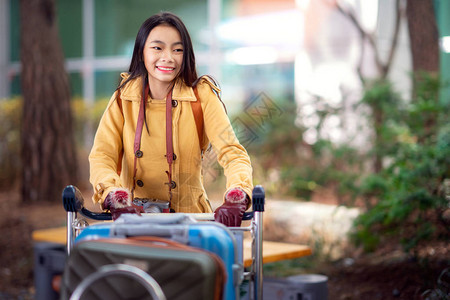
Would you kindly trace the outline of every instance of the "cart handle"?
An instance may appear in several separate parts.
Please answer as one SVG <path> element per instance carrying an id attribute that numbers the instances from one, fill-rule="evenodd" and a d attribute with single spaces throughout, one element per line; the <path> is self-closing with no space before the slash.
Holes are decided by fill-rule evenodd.
<path id="1" fill-rule="evenodd" d="M 63 203 L 64 209 L 68 212 L 72 212 L 79 213 L 85 217 L 94 220 L 103 221 L 112 220 L 112 215 L 108 212 L 103 212 L 99 213 L 97 212 L 93 212 L 88 209 L 84 207 L 84 200 L 83 196 L 81 192 L 77 187 L 72 185 L 68 185 L 63 191 Z M 254 211 L 249 211 L 244 213 L 242 220 L 251 220 L 254 216 Z M 254 209 L 255 211 L 255 202 L 254 204 Z M 255 190 L 253 194 L 255 196 Z"/>

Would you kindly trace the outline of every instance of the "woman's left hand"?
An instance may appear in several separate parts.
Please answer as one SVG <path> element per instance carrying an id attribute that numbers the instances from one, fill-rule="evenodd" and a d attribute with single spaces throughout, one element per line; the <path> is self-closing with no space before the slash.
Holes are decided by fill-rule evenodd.
<path id="1" fill-rule="evenodd" d="M 237 227 L 241 226 L 242 219 L 243 215 L 247 208 L 248 204 L 250 200 L 248 196 L 242 189 L 238 188 L 233 188 L 226 194 L 225 199 L 225 203 L 221 206 L 216 209 L 214 213 L 215 222 L 219 222 L 229 227 Z"/>

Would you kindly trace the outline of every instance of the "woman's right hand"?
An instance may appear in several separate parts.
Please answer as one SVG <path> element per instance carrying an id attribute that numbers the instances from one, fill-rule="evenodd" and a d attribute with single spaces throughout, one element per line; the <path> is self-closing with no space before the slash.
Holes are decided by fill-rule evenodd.
<path id="1" fill-rule="evenodd" d="M 139 214 L 144 213 L 143 207 L 133 204 L 131 198 L 131 194 L 128 189 L 121 188 L 117 188 L 110 192 L 105 199 L 102 205 L 103 209 L 107 209 L 110 210 L 113 221 L 120 217 L 121 214 L 128 213 Z"/>

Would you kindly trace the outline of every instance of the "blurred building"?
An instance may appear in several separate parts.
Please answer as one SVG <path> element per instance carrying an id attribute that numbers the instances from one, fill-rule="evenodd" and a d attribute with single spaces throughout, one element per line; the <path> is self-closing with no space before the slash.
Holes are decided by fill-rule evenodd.
<path id="1" fill-rule="evenodd" d="M 59 31 L 70 79 L 73 95 L 81 97 L 91 102 L 100 97 L 110 97 L 119 79 L 119 72 L 128 70 L 136 35 L 141 24 L 150 16 L 163 10 L 174 12 L 184 20 L 189 27 L 201 62 L 208 48 L 199 41 L 200 32 L 209 26 L 208 0 L 181 1 L 135 0 L 131 1 L 109 0 L 56 0 Z M 2 90 L 1 98 L 10 95 L 20 94 L 20 39 L 19 0 L 1 0 L 3 11 L 8 11 L 7 18 L 2 20 L 7 30 L 6 34 L 9 41 L 3 50 L 8 53 L 6 65 L 8 70 L 6 90 Z"/>
<path id="2" fill-rule="evenodd" d="M 376 76 L 371 50 L 367 46 L 362 57 L 360 39 L 354 25 L 334 8 L 333 4 L 336 0 L 155 0 L 56 0 L 60 34 L 70 79 L 73 96 L 81 97 L 89 103 L 99 98 L 109 98 L 118 82 L 119 72 L 128 70 L 136 34 L 142 22 L 150 16 L 163 10 L 173 12 L 181 17 L 190 32 L 196 55 L 199 74 L 210 74 L 218 79 L 223 90 L 223 98 L 231 113 L 240 109 L 262 92 L 274 101 L 296 102 L 300 107 L 299 115 L 301 124 L 311 129 L 305 136 L 307 141 L 312 143 L 323 134 L 337 142 L 348 140 L 348 136 L 356 136 L 359 130 L 358 119 L 352 111 L 352 105 L 360 98 L 361 84 L 356 71 L 359 61 L 363 60 L 362 69 L 365 76 Z M 0 66 L 0 99 L 20 94 L 19 19 L 19 0 L 0 0 Z M 381 57 L 386 54 L 390 42 L 394 19 L 394 0 L 347 0 L 339 2 L 353 11 L 365 30 L 376 33 Z M 391 79 L 400 92 L 407 96 L 410 88 L 409 72 L 410 68 L 409 46 L 406 21 L 403 20 Z M 313 132 L 318 122 L 317 109 L 317 98 L 331 107 L 343 107 L 342 112 L 326 120 L 324 133 Z"/>
<path id="3" fill-rule="evenodd" d="M 182 18 L 190 32 L 197 60 L 199 74 L 210 74 L 218 78 L 224 91 L 224 98 L 231 108 L 263 90 L 275 97 L 293 98 L 295 53 L 300 49 L 303 29 L 302 14 L 293 0 L 276 1 L 226 0 L 171 0 L 167 1 L 151 0 L 122 1 L 118 0 L 56 0 L 59 30 L 71 84 L 73 97 L 82 97 L 89 103 L 98 98 L 109 97 L 117 84 L 119 72 L 128 70 L 136 34 L 143 21 L 151 15 L 164 10 L 173 12 Z M 20 39 L 19 0 L 0 0 L 0 34 L 3 42 L 0 47 L 0 65 L 3 71 L 0 75 L 0 98 L 5 98 L 20 94 Z"/>

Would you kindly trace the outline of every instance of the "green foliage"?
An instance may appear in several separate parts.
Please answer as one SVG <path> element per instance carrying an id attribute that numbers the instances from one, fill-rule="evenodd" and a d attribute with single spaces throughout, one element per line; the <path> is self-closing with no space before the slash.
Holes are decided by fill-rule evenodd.
<path id="1" fill-rule="evenodd" d="M 105 110 L 109 101 L 109 99 L 104 98 L 102 99 L 98 99 L 93 105 L 90 109 L 90 114 L 89 114 L 91 122 L 92 122 L 92 128 L 96 129 Z"/>
<path id="2" fill-rule="evenodd" d="M 263 184 L 267 193 L 284 194 L 289 188 L 290 184 L 290 180 L 286 181 L 281 176 L 282 170 L 286 168 L 290 169 L 301 165 L 304 159 L 300 156 L 305 146 L 302 140 L 302 136 L 304 129 L 296 124 L 297 110 L 295 103 L 287 101 L 276 101 L 281 111 L 280 115 L 263 118 L 263 126 L 254 122 L 245 111 L 235 117 L 230 118 L 233 120 L 240 120 L 240 123 L 244 124 L 244 129 L 255 138 L 247 143 L 243 143 L 250 155 L 252 160 L 252 165 L 255 170 L 255 181 Z M 240 130 L 235 128 L 240 141 L 246 141 L 239 134 Z"/>
<path id="3" fill-rule="evenodd" d="M 387 155 L 395 155 L 398 147 L 398 141 L 396 138 L 398 131 L 404 130 L 400 125 L 405 115 L 405 108 L 400 97 L 395 91 L 391 83 L 386 80 L 375 80 L 367 85 L 363 96 L 359 104 L 369 108 L 369 112 L 366 117 L 370 121 L 373 132 L 373 146 L 367 157 L 373 161 L 373 171 L 376 173 L 382 169 L 382 159 Z"/>
<path id="4" fill-rule="evenodd" d="M 356 172 L 360 167 L 361 160 L 357 160 L 360 156 L 356 150 L 344 145 L 336 145 L 324 140 L 320 140 L 312 145 L 305 146 L 302 160 L 298 157 L 299 164 L 297 168 L 293 168 L 292 165 L 286 165 L 281 172 L 281 177 L 283 182 L 289 182 L 289 192 L 295 196 L 309 201 L 313 194 L 321 188 L 334 188 L 336 196 L 340 199 L 341 203 L 352 204 L 355 198 L 357 187 L 358 172 Z"/>
<path id="5" fill-rule="evenodd" d="M 74 129 L 75 139 L 79 147 L 83 147 L 85 143 L 85 134 L 87 130 L 94 132 L 98 126 L 99 122 L 108 103 L 108 99 L 100 99 L 96 101 L 93 105 L 88 105 L 83 99 L 79 98 L 75 98 L 71 101 L 71 105 L 74 122 Z"/>
<path id="6" fill-rule="evenodd" d="M 266 169 L 272 166 L 282 166 L 292 164 L 293 157 L 297 148 L 301 146 L 301 137 L 304 130 L 295 124 L 297 116 L 297 111 L 295 103 L 289 102 L 280 102 L 281 116 L 267 117 L 263 117 L 263 126 L 254 123 L 245 112 L 237 116 L 253 133 L 257 139 L 249 143 L 247 147 L 251 153 L 258 157 L 264 158 L 260 161 Z"/>
<path id="7" fill-rule="evenodd" d="M 355 198 L 357 188 L 356 184 L 362 164 L 361 155 L 358 150 L 345 145 L 337 145 L 324 138 L 320 138 L 317 142 L 311 145 L 302 140 L 305 129 L 298 121 L 298 112 L 296 104 L 290 101 L 275 101 L 282 111 L 280 116 L 264 119 L 264 128 L 256 126 L 250 126 L 251 132 L 257 133 L 257 139 L 245 146 L 252 157 L 252 164 L 255 170 L 255 181 L 264 185 L 268 194 L 289 195 L 306 200 L 310 200 L 314 193 L 325 187 L 335 189 L 337 195 L 341 201 L 351 203 Z M 339 110 L 327 104 L 324 99 L 317 97 L 315 103 L 320 120 L 315 128 L 317 132 L 321 132 L 325 118 L 339 114 Z M 244 112 L 236 117 L 243 123 L 252 125 L 252 122 Z"/>
<path id="8" fill-rule="evenodd" d="M 16 181 L 19 175 L 21 162 L 20 157 L 21 150 L 20 147 L 20 135 L 22 108 L 22 99 L 18 98 L 15 98 L 10 100 L 1 100 L 0 103 L 0 171 L 0 188 L 4 188 L 11 187 Z"/>
<path id="9" fill-rule="evenodd" d="M 417 246 L 425 240 L 441 235 L 449 237 L 449 224 L 444 222 L 443 213 L 448 207 L 448 195 L 445 195 L 445 179 L 449 179 L 450 171 L 450 126 L 448 114 L 448 108 L 439 104 L 437 91 L 428 88 L 438 88 L 437 79 L 430 77 L 422 77 L 422 84 L 418 86 L 416 98 L 404 109 L 399 109 L 391 103 L 390 111 L 390 116 L 380 126 L 380 131 L 389 131 L 392 135 L 392 141 L 384 141 L 381 145 L 387 144 L 388 151 L 378 152 L 388 163 L 380 173 L 365 177 L 360 186 L 360 194 L 368 203 L 370 199 L 375 199 L 374 207 L 367 205 L 368 211 L 357 219 L 353 238 L 356 243 L 364 246 L 366 250 L 374 250 L 378 243 L 389 237 L 396 236 L 407 252 L 414 252 Z M 401 115 L 395 115 L 401 111 Z"/>
<path id="10" fill-rule="evenodd" d="M 281 176 L 282 182 L 289 182 L 289 192 L 295 196 L 295 197 L 307 200 L 310 200 L 313 194 L 320 185 L 323 180 L 320 175 L 324 174 L 317 169 L 312 169 L 308 167 L 303 168 L 286 168 L 282 170 Z"/>
<path id="11" fill-rule="evenodd" d="M 21 133 L 22 104 L 23 102 L 21 98 L 15 98 L 13 99 L 5 99 L 0 101 L 0 189 L 4 189 L 9 188 L 15 184 L 19 178 L 21 169 L 21 149 L 20 145 Z M 73 126 L 76 140 L 78 147 L 83 147 L 85 142 L 84 137 L 86 126 L 93 126 L 90 128 L 96 128 L 107 104 L 109 100 L 103 99 L 95 102 L 93 106 L 89 108 L 82 99 L 77 98 L 72 100 L 71 104 L 74 122 Z"/>
<path id="12" fill-rule="evenodd" d="M 89 115 L 86 103 L 80 98 L 76 98 L 71 101 L 72 114 L 73 118 L 73 127 L 75 139 L 77 145 L 83 145 L 84 141 L 85 124 L 89 121 Z"/>
<path id="13" fill-rule="evenodd" d="M 377 80 L 368 84 L 360 103 L 370 106 L 374 111 L 378 111 L 382 112 L 387 115 L 395 114 L 394 108 L 398 109 L 401 102 L 400 96 L 393 90 L 393 86 L 389 81 L 383 80 Z M 370 118 L 374 118 L 377 116 L 371 113 Z"/>
<path id="14" fill-rule="evenodd" d="M 416 84 L 416 94 L 410 102 L 403 101 L 388 81 L 377 81 L 368 86 L 359 105 L 366 107 L 366 117 L 372 125 L 373 131 L 372 148 L 364 153 L 360 150 L 344 144 L 335 144 L 320 134 L 325 119 L 333 115 L 339 116 L 339 109 L 324 105 L 325 100 L 317 97 L 315 105 L 319 121 L 314 129 L 319 133 L 319 140 L 311 145 L 304 142 L 303 135 L 306 129 L 298 125 L 297 108 L 291 103 L 282 104 L 283 113 L 281 117 L 269 120 L 263 130 L 252 128 L 258 135 L 258 139 L 247 147 L 255 168 L 256 181 L 270 187 L 269 191 L 279 195 L 288 194 L 307 200 L 324 188 L 333 189 L 341 204 L 361 203 L 366 211 L 356 219 L 352 237 L 356 245 L 361 245 L 368 251 L 374 251 L 380 243 L 393 240 L 403 245 L 405 251 L 414 253 L 420 244 L 432 238 L 449 238 L 449 225 L 443 214 L 448 208 L 450 165 L 450 134 L 449 107 L 443 106 L 438 100 L 439 79 L 422 73 L 421 81 Z M 373 166 L 368 168 L 367 162 L 376 162 Z"/>

